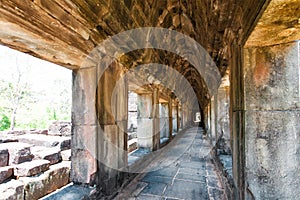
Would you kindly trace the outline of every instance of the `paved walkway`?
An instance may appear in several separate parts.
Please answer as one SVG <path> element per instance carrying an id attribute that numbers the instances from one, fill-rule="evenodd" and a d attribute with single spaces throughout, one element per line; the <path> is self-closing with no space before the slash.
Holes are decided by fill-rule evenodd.
<path id="1" fill-rule="evenodd" d="M 210 148 L 208 141 L 202 137 L 202 130 L 197 128 L 191 128 L 178 134 L 171 143 L 164 148 L 163 152 L 158 156 L 162 159 L 155 159 L 151 165 L 146 169 L 147 173 L 139 174 L 127 187 L 122 190 L 115 200 L 127 199 L 134 200 L 183 200 L 204 200 L 208 199 L 213 200 L 226 200 L 222 186 L 219 181 L 219 177 L 214 166 L 210 160 L 209 152 Z M 169 165 L 161 165 L 163 159 Z"/>

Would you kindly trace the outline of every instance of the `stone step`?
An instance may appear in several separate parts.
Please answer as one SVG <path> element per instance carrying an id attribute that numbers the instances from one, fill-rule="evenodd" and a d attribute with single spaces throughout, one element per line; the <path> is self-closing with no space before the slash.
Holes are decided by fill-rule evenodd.
<path id="1" fill-rule="evenodd" d="M 48 160 L 32 160 L 34 161 L 25 162 L 14 166 L 14 174 L 15 176 L 24 177 L 29 176 L 33 176 L 40 173 L 45 171 L 49 169 L 50 163 Z"/>
<path id="2" fill-rule="evenodd" d="M 33 156 L 31 153 L 30 148 L 33 146 L 30 144 L 18 142 L 12 142 L 10 143 L 1 143 L 0 145 L 0 149 L 7 149 L 9 154 L 9 158 L 8 165 L 20 164 L 21 163 L 32 160 Z"/>
<path id="3" fill-rule="evenodd" d="M 58 163 L 62 161 L 61 150 L 58 148 L 47 148 L 38 146 L 36 147 L 32 147 L 31 149 L 32 153 L 34 156 L 34 160 L 37 159 L 42 159 L 50 161 L 51 166 L 52 165 Z"/>
<path id="4" fill-rule="evenodd" d="M 11 166 L 8 166 L 4 167 L 0 167 L 0 184 L 7 180 L 8 179 L 13 175 L 13 167 Z"/>
<path id="5" fill-rule="evenodd" d="M 11 180 L 5 183 L 0 184 L 0 200 L 23 200 L 24 198 L 24 183 L 18 180 Z"/>
<path id="6" fill-rule="evenodd" d="M 52 136 L 47 135 L 35 134 L 27 134 L 23 135 L 15 136 L 15 139 L 17 139 L 21 142 L 32 144 L 36 146 L 53 147 L 58 147 L 62 150 L 66 150 L 71 148 L 71 137 Z"/>
<path id="7" fill-rule="evenodd" d="M 2 147 L 0 150 L 0 167 L 4 167 L 8 165 L 9 157 L 9 153 L 7 148 Z"/>
<path id="8" fill-rule="evenodd" d="M 63 162 L 53 165 L 50 166 L 49 170 L 45 171 L 45 172 L 33 177 L 20 177 L 20 181 L 24 183 L 25 187 L 25 196 L 24 200 L 31 200 L 38 199 L 64 186 L 68 184 L 69 183 L 70 167 L 70 161 L 63 161 Z"/>

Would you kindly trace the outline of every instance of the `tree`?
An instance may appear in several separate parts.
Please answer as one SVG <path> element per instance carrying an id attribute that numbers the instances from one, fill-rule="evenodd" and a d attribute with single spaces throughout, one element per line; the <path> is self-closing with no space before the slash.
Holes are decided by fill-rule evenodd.
<path id="1" fill-rule="evenodd" d="M 26 103 L 27 104 L 33 101 L 33 97 L 30 85 L 28 83 L 24 77 L 29 70 L 29 69 L 25 67 L 23 71 L 21 71 L 18 63 L 16 58 L 16 71 L 13 72 L 12 77 L 10 80 L 1 80 L 1 84 L 0 89 L 2 102 L 1 103 L 2 109 L 6 115 L 10 116 L 10 128 L 12 131 L 15 127 L 16 123 L 16 118 L 18 111 L 21 107 L 26 107 Z"/>

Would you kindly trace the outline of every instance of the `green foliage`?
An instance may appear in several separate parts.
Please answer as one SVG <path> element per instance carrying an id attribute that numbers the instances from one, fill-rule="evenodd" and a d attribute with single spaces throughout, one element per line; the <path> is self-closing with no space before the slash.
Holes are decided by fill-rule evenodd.
<path id="1" fill-rule="evenodd" d="M 47 128 L 52 122 L 57 120 L 66 121 L 71 121 L 71 76 L 57 76 L 50 70 L 46 70 L 47 73 L 40 71 L 41 67 L 45 63 L 39 62 L 42 64 L 37 65 L 37 61 L 32 62 L 32 67 L 29 60 L 21 60 L 13 55 L 11 60 L 13 61 L 7 71 L 0 70 L 0 114 L 6 115 L 5 122 L 5 126 L 9 125 L 11 129 L 15 128 L 20 129 L 42 129 Z M 45 77 L 46 81 L 40 81 L 40 77 Z M 54 73 L 57 69 L 53 68 Z M 8 121 L 12 123 L 7 123 Z"/>
<path id="2" fill-rule="evenodd" d="M 0 131 L 6 130 L 10 128 L 10 122 L 9 118 L 5 115 L 4 114 L 0 114 Z"/>

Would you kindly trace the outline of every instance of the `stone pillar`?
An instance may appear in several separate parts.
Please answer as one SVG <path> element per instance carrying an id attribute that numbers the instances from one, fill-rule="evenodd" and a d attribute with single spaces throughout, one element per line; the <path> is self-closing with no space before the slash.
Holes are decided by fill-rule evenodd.
<path id="1" fill-rule="evenodd" d="M 183 128 L 183 116 L 182 105 L 180 105 L 179 108 L 179 121 L 180 125 L 179 126 L 179 130 L 182 130 Z"/>
<path id="2" fill-rule="evenodd" d="M 177 121 L 176 119 L 177 125 L 177 132 L 179 132 L 180 126 L 180 116 L 179 103 L 177 102 L 176 110 L 177 112 Z"/>
<path id="3" fill-rule="evenodd" d="M 146 94 L 138 94 L 138 105 L 137 110 L 138 108 L 137 127 L 137 143 L 138 147 L 152 149 L 153 145 L 153 139 L 152 141 L 153 133 L 153 128 L 152 107 L 152 96 L 151 92 Z"/>
<path id="4" fill-rule="evenodd" d="M 138 120 L 137 118 L 138 125 L 137 129 L 138 147 L 147 148 L 153 151 L 159 149 L 160 141 L 160 127 L 159 104 L 159 91 L 157 87 L 154 87 L 153 91 L 152 93 L 142 94 L 138 94 Z"/>
<path id="5" fill-rule="evenodd" d="M 123 183 L 123 172 L 127 165 L 127 107 L 128 93 L 126 80 L 121 79 L 122 73 L 122 68 L 116 64 L 113 64 L 101 77 L 97 77 L 98 67 L 76 70 L 73 71 L 73 96 L 72 119 L 72 157 L 71 180 L 75 183 L 86 184 L 95 185 L 102 188 L 103 193 L 110 194 L 118 188 Z"/>
<path id="6" fill-rule="evenodd" d="M 216 123 L 217 127 L 217 133 L 218 137 L 222 137 L 222 145 L 221 147 L 224 152 L 224 153 L 229 154 L 231 153 L 230 140 L 229 118 L 229 86 L 227 85 L 221 85 L 219 89 L 218 88 L 217 103 L 217 119 Z"/>
<path id="7" fill-rule="evenodd" d="M 160 138 L 169 138 L 169 116 L 168 107 L 168 103 L 160 103 L 159 105 L 160 111 L 159 109 L 160 121 Z"/>
<path id="8" fill-rule="evenodd" d="M 71 179 L 74 183 L 87 184 L 93 185 L 95 183 L 97 170 L 97 137 L 98 129 L 100 128 L 97 122 L 97 117 L 95 107 L 96 104 L 95 93 L 97 85 L 97 70 L 95 66 L 94 68 L 75 70 L 73 72 L 73 79 L 72 100 L 73 98 L 72 107 L 72 133 L 71 144 L 72 152 L 71 175 Z"/>
<path id="9" fill-rule="evenodd" d="M 232 143 L 233 171 L 234 187 L 234 199 L 245 199 L 245 148 L 244 150 L 245 144 L 244 134 L 245 136 L 244 127 L 244 98 L 243 100 L 244 94 L 243 74 L 242 65 L 242 51 L 241 47 L 237 43 L 237 41 L 233 41 L 232 45 L 230 47 L 230 52 L 231 56 L 230 63 L 230 99 L 230 126 L 231 138 L 233 138 Z"/>
<path id="10" fill-rule="evenodd" d="M 172 98 L 169 97 L 168 105 L 168 109 L 169 123 L 169 140 L 171 141 L 173 137 L 172 132 L 173 134 L 173 125 L 172 110 Z"/>
<path id="11" fill-rule="evenodd" d="M 252 192 L 247 194 L 247 198 L 264 199 L 298 199 L 300 195 L 300 180 L 299 176 L 300 172 L 300 113 L 300 96 L 299 87 L 300 83 L 299 68 L 299 42 L 294 42 L 274 46 L 251 48 L 245 49 L 244 57 L 245 111 L 245 139 L 246 145 L 245 149 L 247 190 Z"/>
<path id="12" fill-rule="evenodd" d="M 97 96 L 96 106 L 97 110 L 98 122 L 101 128 L 98 129 L 97 140 L 96 139 L 97 145 L 98 170 L 99 168 L 97 183 L 106 194 L 110 194 L 123 184 L 123 172 L 127 166 L 127 128 L 128 106 L 128 88 L 127 81 L 122 78 L 123 74 L 122 67 L 115 63 L 114 63 L 106 70 L 102 76 L 98 78 Z"/>
<path id="13" fill-rule="evenodd" d="M 178 128 L 177 130 L 178 127 L 177 122 L 178 118 L 177 113 L 177 105 L 173 100 L 172 109 L 173 121 L 172 119 L 173 127 L 172 125 L 173 129 L 173 132 L 178 132 Z"/>
<path id="14" fill-rule="evenodd" d="M 211 138 L 211 142 L 214 146 L 216 144 L 217 136 L 217 110 L 216 105 L 217 107 L 216 103 L 217 105 L 215 98 L 217 97 L 213 96 L 211 99 L 210 106 L 210 126 L 211 134 L 210 132 Z"/>
<path id="15" fill-rule="evenodd" d="M 154 151 L 159 149 L 160 145 L 160 122 L 159 105 L 159 92 L 158 87 L 154 86 L 152 97 L 152 110 L 153 128 L 153 132 L 152 145 L 153 143 L 152 150 Z"/>

